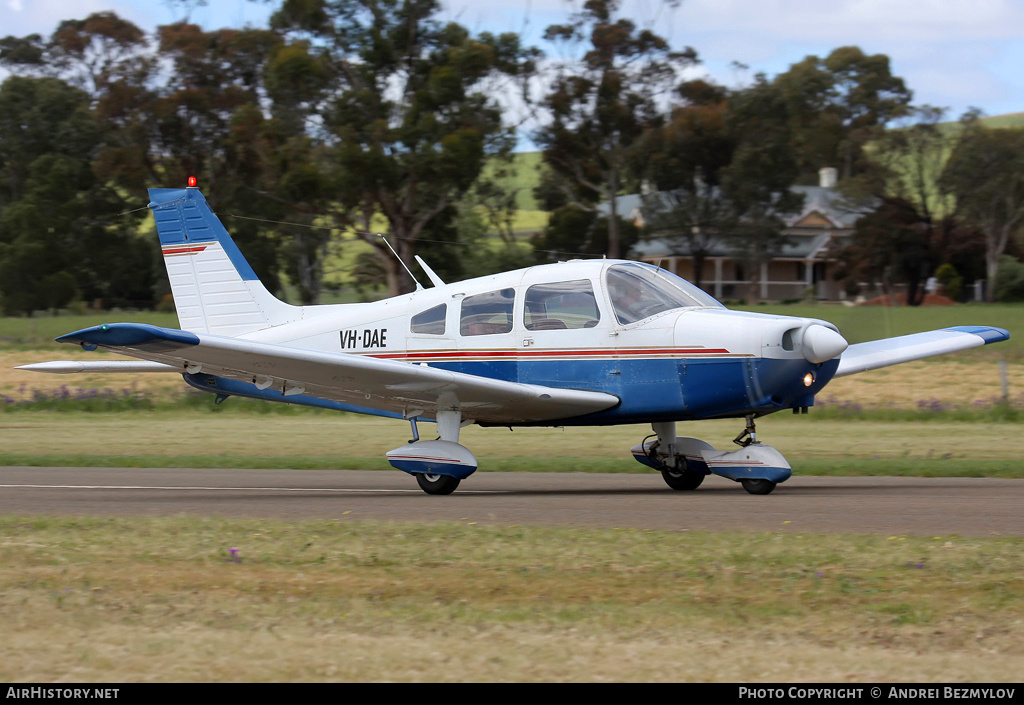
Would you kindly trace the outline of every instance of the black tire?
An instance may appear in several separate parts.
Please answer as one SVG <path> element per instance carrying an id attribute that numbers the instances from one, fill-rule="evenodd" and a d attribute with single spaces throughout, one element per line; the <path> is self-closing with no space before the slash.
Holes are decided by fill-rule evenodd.
<path id="1" fill-rule="evenodd" d="M 748 493 L 756 495 L 766 495 L 771 493 L 775 488 L 777 483 L 772 482 L 764 479 L 742 479 L 740 481 L 743 487 Z"/>
<path id="2" fill-rule="evenodd" d="M 437 495 L 446 495 L 450 494 L 456 490 L 460 483 L 460 479 L 448 475 L 419 473 L 415 476 L 421 489 L 428 494 Z"/>
<path id="3" fill-rule="evenodd" d="M 687 491 L 691 491 L 697 489 L 703 482 L 705 475 L 685 470 L 672 470 L 664 467 L 661 472 L 664 480 L 669 487 L 674 490 Z"/>

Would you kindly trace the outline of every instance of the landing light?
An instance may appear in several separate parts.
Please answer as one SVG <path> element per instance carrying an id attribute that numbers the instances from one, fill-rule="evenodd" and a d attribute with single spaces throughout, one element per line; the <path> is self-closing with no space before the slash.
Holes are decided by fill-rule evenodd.
<path id="1" fill-rule="evenodd" d="M 813 372 L 809 372 L 803 377 L 803 382 L 806 387 L 810 387 L 815 381 L 815 377 Z"/>

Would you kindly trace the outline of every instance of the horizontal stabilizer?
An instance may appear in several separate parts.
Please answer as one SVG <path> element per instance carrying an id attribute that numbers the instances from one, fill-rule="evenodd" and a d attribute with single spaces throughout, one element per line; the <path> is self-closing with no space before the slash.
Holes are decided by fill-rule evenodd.
<path id="1" fill-rule="evenodd" d="M 1009 339 L 1010 335 L 1005 329 L 981 326 L 961 326 L 850 345 L 840 358 L 840 364 L 834 377 L 838 377 L 976 347 Z"/>
<path id="2" fill-rule="evenodd" d="M 98 361 L 94 362 L 80 361 L 52 361 L 23 365 L 15 369 L 54 374 L 99 373 L 135 373 L 168 372 L 181 373 L 183 369 L 157 362 L 137 360 L 121 360 L 119 361 Z"/>

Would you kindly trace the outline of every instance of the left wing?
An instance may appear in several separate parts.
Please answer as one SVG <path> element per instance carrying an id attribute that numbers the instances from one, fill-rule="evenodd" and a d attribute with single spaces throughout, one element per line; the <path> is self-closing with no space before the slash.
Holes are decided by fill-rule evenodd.
<path id="1" fill-rule="evenodd" d="M 85 329 L 58 338 L 58 342 L 77 343 L 88 349 L 98 347 L 142 359 L 173 366 L 179 372 L 211 374 L 253 383 L 259 390 L 277 388 L 285 397 L 300 394 L 411 416 L 430 416 L 439 409 L 460 409 L 465 420 L 501 423 L 556 420 L 597 412 L 619 404 L 617 396 L 595 391 L 566 389 L 504 381 L 408 363 L 350 354 L 310 350 L 221 336 L 200 334 L 142 324 L 118 323 Z"/>
<path id="2" fill-rule="evenodd" d="M 1009 339 L 1009 332 L 1001 328 L 977 326 L 961 326 L 850 345 L 841 355 L 839 365 L 834 378 L 906 362 L 980 346 Z"/>

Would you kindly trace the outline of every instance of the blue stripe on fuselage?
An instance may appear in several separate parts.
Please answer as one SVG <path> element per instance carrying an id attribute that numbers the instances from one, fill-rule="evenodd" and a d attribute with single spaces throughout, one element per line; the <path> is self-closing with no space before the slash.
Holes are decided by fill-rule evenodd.
<path id="1" fill-rule="evenodd" d="M 570 419 L 518 425 L 606 425 L 660 421 L 680 421 L 770 413 L 789 408 L 814 405 L 813 397 L 832 377 L 838 365 L 838 359 L 818 365 L 795 359 L 787 360 L 752 358 L 706 359 L 667 359 L 614 359 L 497 361 L 433 363 L 432 367 L 492 378 L 555 387 L 601 391 L 618 396 L 623 401 L 613 409 Z M 192 387 L 213 393 L 248 397 L 402 419 L 400 414 L 303 395 L 284 397 L 278 389 L 259 390 L 251 383 L 206 374 L 185 375 L 185 379 Z M 808 372 L 815 373 L 815 382 L 809 387 L 804 385 L 803 378 Z"/>
<path id="2" fill-rule="evenodd" d="M 634 359 L 591 359 L 576 360 L 537 360 L 433 363 L 433 367 L 510 381 L 556 387 L 592 390 L 614 394 L 623 401 L 615 408 L 562 422 L 558 425 L 649 422 L 660 420 L 688 420 L 771 412 L 789 408 L 813 405 L 813 397 L 834 375 L 839 360 L 816 364 L 800 359 L 783 360 L 760 358 L 679 359 L 660 358 Z M 803 377 L 813 371 L 815 379 L 811 386 L 804 386 Z"/>

